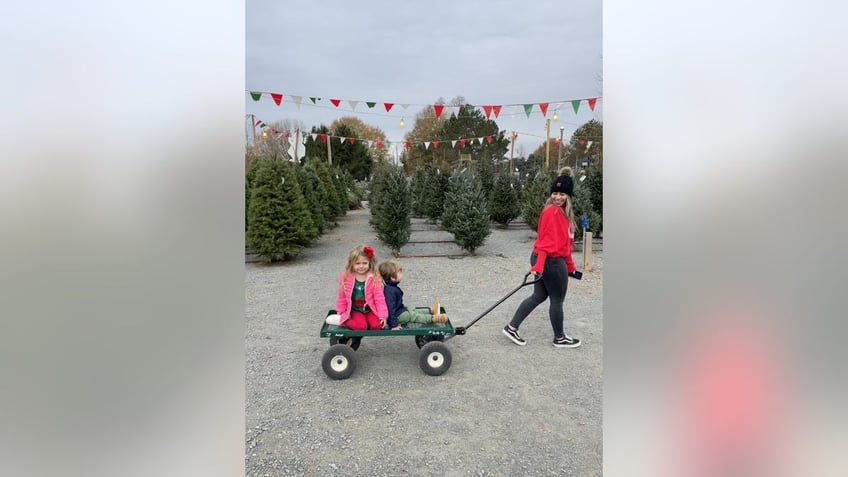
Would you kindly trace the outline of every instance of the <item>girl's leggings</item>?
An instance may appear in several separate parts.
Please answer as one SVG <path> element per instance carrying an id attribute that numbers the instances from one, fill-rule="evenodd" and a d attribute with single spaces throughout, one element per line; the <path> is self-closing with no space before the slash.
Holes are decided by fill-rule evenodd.
<path id="1" fill-rule="evenodd" d="M 555 338 L 564 336 L 563 323 L 563 304 L 567 289 L 567 269 L 564 258 L 560 257 L 546 259 L 541 280 L 534 284 L 533 294 L 521 302 L 509 324 L 517 329 L 525 318 L 539 305 L 547 299 L 550 298 L 549 315 Z M 532 267 L 536 262 L 537 255 L 532 252 L 530 262 Z"/>
<path id="2" fill-rule="evenodd" d="M 380 319 L 373 311 L 366 314 L 355 311 L 351 311 L 349 319 L 342 323 L 342 325 L 357 331 L 362 331 L 370 329 L 377 330 L 381 329 Z"/>

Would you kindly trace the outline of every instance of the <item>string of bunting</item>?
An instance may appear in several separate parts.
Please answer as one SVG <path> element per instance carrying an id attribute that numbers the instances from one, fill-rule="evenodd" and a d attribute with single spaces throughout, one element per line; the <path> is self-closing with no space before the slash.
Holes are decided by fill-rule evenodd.
<path id="1" fill-rule="evenodd" d="M 429 150 L 431 144 L 434 148 L 438 148 L 440 144 L 445 144 L 449 142 L 454 149 L 458 143 L 462 147 L 473 145 L 476 140 L 478 145 L 484 142 L 490 144 L 495 140 L 500 140 L 504 138 L 504 135 L 500 134 L 496 136 L 490 135 L 473 138 L 462 138 L 450 140 L 410 141 L 369 140 L 353 137 L 336 136 L 320 133 L 308 133 L 304 131 L 299 131 L 303 145 L 307 137 L 311 136 L 314 142 L 319 139 L 324 143 L 338 138 L 340 145 L 346 141 L 353 145 L 356 141 L 366 143 L 369 148 L 374 147 L 380 149 L 384 147 L 388 149 L 393 145 L 402 143 L 405 148 L 409 149 L 413 147 L 423 145 L 425 150 Z M 274 137 L 285 139 L 289 139 L 292 135 L 296 135 L 298 131 L 293 132 L 289 131 L 279 131 L 275 128 L 267 125 L 264 121 L 257 119 L 254 126 L 262 129 L 267 128 Z M 570 143 L 574 146 L 583 146 L 585 141 L 582 139 L 578 140 L 574 140 Z M 594 141 L 587 141 L 586 146 L 587 151 Z M 519 135 L 515 131 L 512 135 L 514 141 Z M 559 138 L 554 138 L 555 142 L 559 143 Z M 532 136 L 536 136 L 535 134 L 523 133 Z"/>
<path id="2" fill-rule="evenodd" d="M 555 111 L 565 104 L 570 103 L 576 115 L 581 105 L 584 101 L 593 112 L 597 102 L 601 97 L 587 98 L 531 103 L 523 103 L 492 105 L 466 105 L 465 108 L 482 110 L 488 120 L 493 113 L 495 119 L 499 117 L 503 108 L 522 108 L 528 119 L 536 106 L 543 117 L 547 117 L 548 108 L 553 105 Z M 278 107 L 286 98 L 288 102 L 294 103 L 298 110 L 304 104 L 311 105 L 303 102 L 304 96 L 288 95 L 272 92 L 246 90 L 254 101 L 258 102 L 264 96 L 269 96 Z M 411 105 L 415 106 L 432 107 L 436 118 L 440 117 L 445 110 L 451 111 L 455 110 L 458 114 L 463 106 L 455 106 L 439 104 L 421 104 L 403 103 L 398 105 L 405 110 Z M 380 102 L 372 101 L 348 100 L 333 98 L 329 98 L 328 102 L 338 109 L 344 102 L 348 105 L 351 111 L 355 111 L 359 103 L 364 103 L 370 111 Z M 399 103 L 393 102 L 382 102 L 383 108 L 387 114 Z M 309 95 L 308 99 L 312 105 L 318 105 L 324 98 Z"/>

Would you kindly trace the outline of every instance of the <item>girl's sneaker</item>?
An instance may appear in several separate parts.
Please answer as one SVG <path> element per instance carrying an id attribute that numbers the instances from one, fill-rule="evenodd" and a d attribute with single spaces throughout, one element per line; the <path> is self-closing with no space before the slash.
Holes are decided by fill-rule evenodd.
<path id="1" fill-rule="evenodd" d="M 565 337 L 555 338 L 553 342 L 553 346 L 559 348 L 575 348 L 580 346 L 581 342 L 579 339 L 569 337 L 568 335 L 563 336 Z"/>
<path id="2" fill-rule="evenodd" d="M 526 341 L 519 336 L 517 329 L 513 330 L 507 324 L 502 330 L 503 334 L 516 344 L 522 346 L 526 345 Z"/>

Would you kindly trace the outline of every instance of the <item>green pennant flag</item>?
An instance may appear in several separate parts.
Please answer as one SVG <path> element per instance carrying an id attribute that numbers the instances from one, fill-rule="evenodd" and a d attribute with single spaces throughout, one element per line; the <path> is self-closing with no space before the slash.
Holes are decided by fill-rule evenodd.
<path id="1" fill-rule="evenodd" d="M 319 102 L 321 98 L 311 97 L 310 96 L 310 100 L 314 103 L 312 104 L 316 104 L 316 100 L 319 100 Z"/>
<path id="2" fill-rule="evenodd" d="M 573 107 L 575 114 L 577 114 L 580 104 L 581 100 L 572 100 L 571 103 Z"/>
<path id="3" fill-rule="evenodd" d="M 524 107 L 525 112 L 528 118 L 529 118 L 530 114 L 532 110 L 533 104 L 525 104 Z"/>
<path id="4" fill-rule="evenodd" d="M 255 92 L 251 91 L 250 94 L 253 100 L 255 101 L 259 101 L 261 97 L 262 93 L 260 92 Z"/>
<path id="5" fill-rule="evenodd" d="M 366 102 L 366 106 L 367 105 L 369 109 L 374 107 L 376 104 L 376 102 Z"/>

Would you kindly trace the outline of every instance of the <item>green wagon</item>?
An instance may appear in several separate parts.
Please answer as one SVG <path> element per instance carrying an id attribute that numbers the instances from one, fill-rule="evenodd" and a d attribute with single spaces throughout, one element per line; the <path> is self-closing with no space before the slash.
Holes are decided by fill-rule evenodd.
<path id="1" fill-rule="evenodd" d="M 322 369 L 328 377 L 339 380 L 349 378 L 356 369 L 356 353 L 363 337 L 386 336 L 398 337 L 403 336 L 412 336 L 419 351 L 419 366 L 426 375 L 437 376 L 444 374 L 450 367 L 452 360 L 451 352 L 444 342 L 456 335 L 464 335 L 467 329 L 522 287 L 534 283 L 540 279 L 537 275 L 534 280 L 528 281 L 529 272 L 521 284 L 465 326 L 454 327 L 451 322 L 422 324 L 416 323 L 403 324 L 401 330 L 394 331 L 386 329 L 378 330 L 356 331 L 343 326 L 323 324 L 320 331 L 320 337 L 329 339 L 330 347 L 324 354 L 322 360 Z M 336 310 L 329 310 L 327 315 L 334 314 Z M 445 308 L 441 307 L 440 313 L 446 313 Z M 428 307 L 418 307 L 424 310 Z"/>

